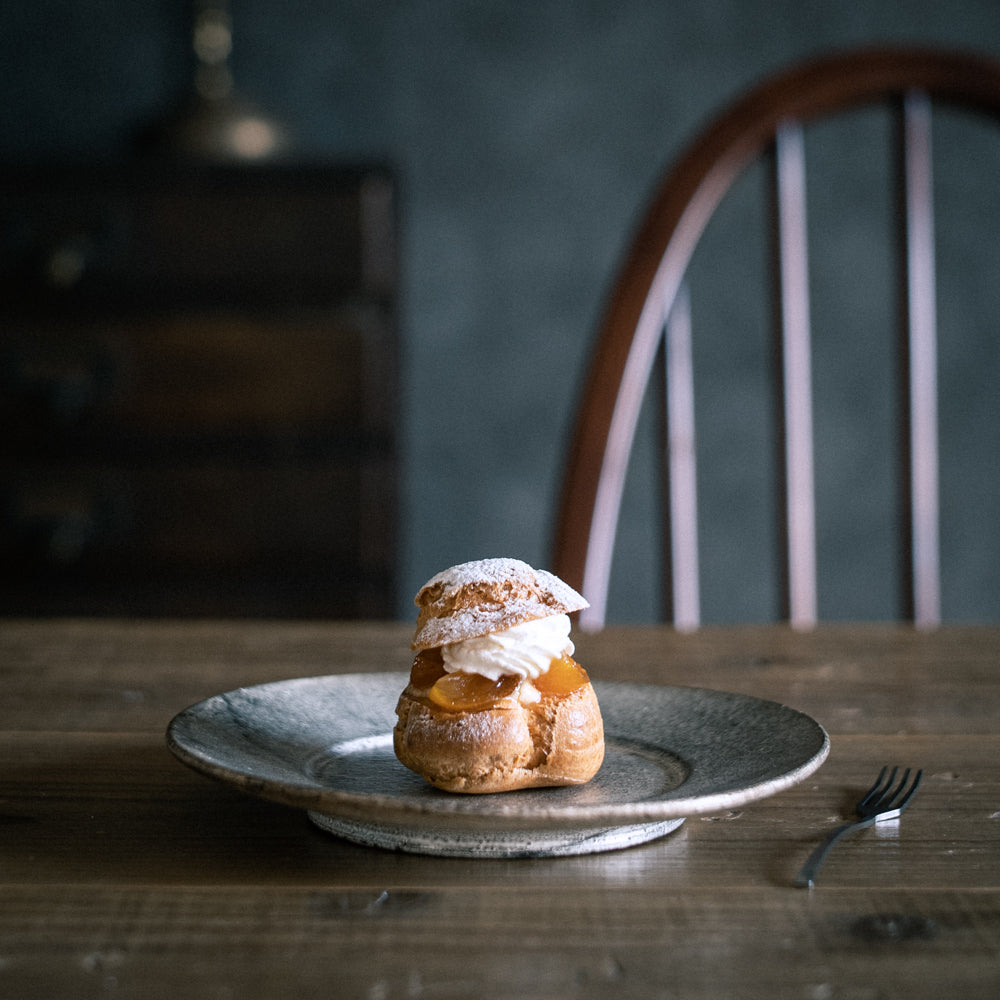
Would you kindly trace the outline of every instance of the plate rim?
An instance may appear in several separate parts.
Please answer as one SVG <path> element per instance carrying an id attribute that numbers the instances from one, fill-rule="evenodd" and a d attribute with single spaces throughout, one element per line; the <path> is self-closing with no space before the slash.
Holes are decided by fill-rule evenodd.
<path id="1" fill-rule="evenodd" d="M 782 703 L 745 694 L 697 686 L 660 684 L 626 681 L 593 681 L 599 700 L 615 689 L 656 692 L 660 696 L 674 690 L 761 705 L 788 713 L 802 724 L 813 727 L 819 742 L 818 750 L 795 767 L 764 781 L 712 794 L 594 804 L 546 803 L 545 789 L 530 790 L 530 797 L 456 795 L 444 792 L 415 801 L 383 793 L 362 793 L 256 776 L 233 766 L 215 762 L 185 744 L 181 729 L 212 703 L 241 694 L 310 683 L 353 682 L 377 678 L 384 684 L 394 681 L 403 686 L 407 675 L 402 672 L 375 671 L 325 674 L 283 679 L 237 688 L 202 699 L 175 714 L 166 729 L 166 745 L 179 761 L 196 772 L 259 798 L 347 820 L 373 821 L 433 828 L 477 829 L 487 825 L 508 830 L 632 825 L 725 811 L 772 796 L 801 782 L 820 767 L 830 753 L 831 739 L 823 726 L 809 715 Z M 489 809 L 476 810 L 475 800 L 489 801 Z"/>

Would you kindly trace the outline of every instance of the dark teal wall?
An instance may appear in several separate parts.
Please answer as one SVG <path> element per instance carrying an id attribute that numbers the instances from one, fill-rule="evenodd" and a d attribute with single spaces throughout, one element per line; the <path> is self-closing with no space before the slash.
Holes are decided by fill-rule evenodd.
<path id="1" fill-rule="evenodd" d="M 624 243 L 657 174 L 708 115 L 763 74 L 807 55 L 856 44 L 915 41 L 974 48 L 1000 57 L 1000 8 L 995 0 L 825 0 L 421 0 L 283 3 L 234 0 L 236 80 L 242 91 L 293 125 L 305 159 L 389 157 L 403 180 L 404 544 L 400 557 L 404 596 L 449 563 L 487 555 L 512 555 L 545 565 L 563 447 L 594 326 Z M 813 262 L 832 278 L 815 289 L 816 360 L 833 372 L 816 378 L 824 412 L 817 424 L 818 445 L 832 457 L 821 473 L 821 612 L 849 618 L 892 614 L 892 596 L 879 577 L 892 559 L 886 469 L 892 453 L 879 419 L 890 409 L 886 352 L 891 326 L 885 298 L 890 275 L 877 260 L 886 220 L 874 152 L 885 142 L 884 122 L 861 115 L 841 132 L 822 131 L 809 141 L 815 169 L 813 226 L 832 235 L 832 248 Z M 959 552 L 945 563 L 945 612 L 954 617 L 1000 619 L 1000 290 L 1000 196 L 1000 139 L 981 127 L 968 139 L 951 119 L 939 126 L 939 183 L 944 206 L 959 213 L 955 224 L 941 224 L 942 386 L 959 397 L 943 409 L 945 537 Z M 8 161 L 70 156 L 113 158 L 126 154 L 134 129 L 170 108 L 187 86 L 187 3 L 37 0 L 6 4 L 0 15 L 0 155 Z M 722 472 L 706 479 L 707 509 L 704 560 L 717 577 L 705 593 L 705 613 L 713 620 L 768 616 L 766 465 L 749 419 L 762 409 L 764 310 L 747 289 L 761 261 L 752 176 L 710 238 L 734 272 L 724 295 L 695 296 L 700 371 L 719 401 L 705 405 L 701 435 L 706 464 L 716 459 Z M 641 522 L 643 465 L 626 514 L 613 615 L 641 619 L 656 607 L 649 527 Z M 830 152 L 845 144 L 872 184 L 867 197 L 847 194 L 845 174 L 829 168 Z M 849 501 L 832 498 L 842 484 Z M 973 431 L 987 438 L 975 451 Z"/>

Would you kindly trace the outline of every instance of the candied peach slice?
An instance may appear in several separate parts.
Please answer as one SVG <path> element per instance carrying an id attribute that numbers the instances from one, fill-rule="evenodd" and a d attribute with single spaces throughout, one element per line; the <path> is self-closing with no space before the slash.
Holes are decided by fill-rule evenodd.
<path id="1" fill-rule="evenodd" d="M 511 695 L 516 689 L 519 681 L 517 677 L 505 676 L 495 681 L 477 674 L 457 672 L 446 673 L 435 682 L 428 693 L 429 700 L 438 706 L 451 711 L 474 711 L 488 707 L 498 700 Z"/>
<path id="2" fill-rule="evenodd" d="M 542 695 L 567 695 L 578 689 L 583 687 L 589 682 L 589 678 L 585 670 L 569 655 L 564 655 L 558 658 L 553 659 L 548 670 L 533 680 L 533 684 Z"/>

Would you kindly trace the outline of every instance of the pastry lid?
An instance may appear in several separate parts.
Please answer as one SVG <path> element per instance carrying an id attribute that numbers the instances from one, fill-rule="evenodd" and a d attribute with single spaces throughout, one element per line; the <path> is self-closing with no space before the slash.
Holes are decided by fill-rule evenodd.
<path id="1" fill-rule="evenodd" d="M 520 560 L 502 558 L 473 561 L 453 566 L 432 577 L 418 592 L 414 602 L 419 608 L 416 631 L 411 647 L 418 650 L 432 648 L 505 630 L 525 622 L 559 614 L 567 614 L 589 607 L 588 602 L 564 581 L 544 570 L 536 570 Z"/>

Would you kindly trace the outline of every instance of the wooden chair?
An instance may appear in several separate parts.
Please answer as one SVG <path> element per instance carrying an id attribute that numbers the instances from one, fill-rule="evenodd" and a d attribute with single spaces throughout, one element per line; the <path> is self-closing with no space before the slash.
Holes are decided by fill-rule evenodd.
<path id="1" fill-rule="evenodd" d="M 693 251 L 720 200 L 750 163 L 764 156 L 772 164 L 777 376 L 784 532 L 782 615 L 795 627 L 811 627 L 817 619 L 808 263 L 806 249 L 804 126 L 817 118 L 877 102 L 890 103 L 898 114 L 900 298 L 900 365 L 908 389 L 900 431 L 904 467 L 900 517 L 905 530 L 901 617 L 930 628 L 939 622 L 935 284 L 930 124 L 932 102 L 945 102 L 1000 118 L 1000 63 L 974 55 L 910 49 L 861 51 L 811 61 L 769 79 L 724 111 L 689 145 L 661 183 L 628 254 L 600 330 L 571 445 L 552 560 L 554 571 L 585 594 L 592 607 L 581 616 L 581 627 L 598 628 L 604 623 L 615 537 L 627 467 L 641 405 L 658 352 L 665 351 L 667 558 L 664 586 L 667 618 L 681 629 L 700 625 L 690 312 L 684 278 Z"/>

